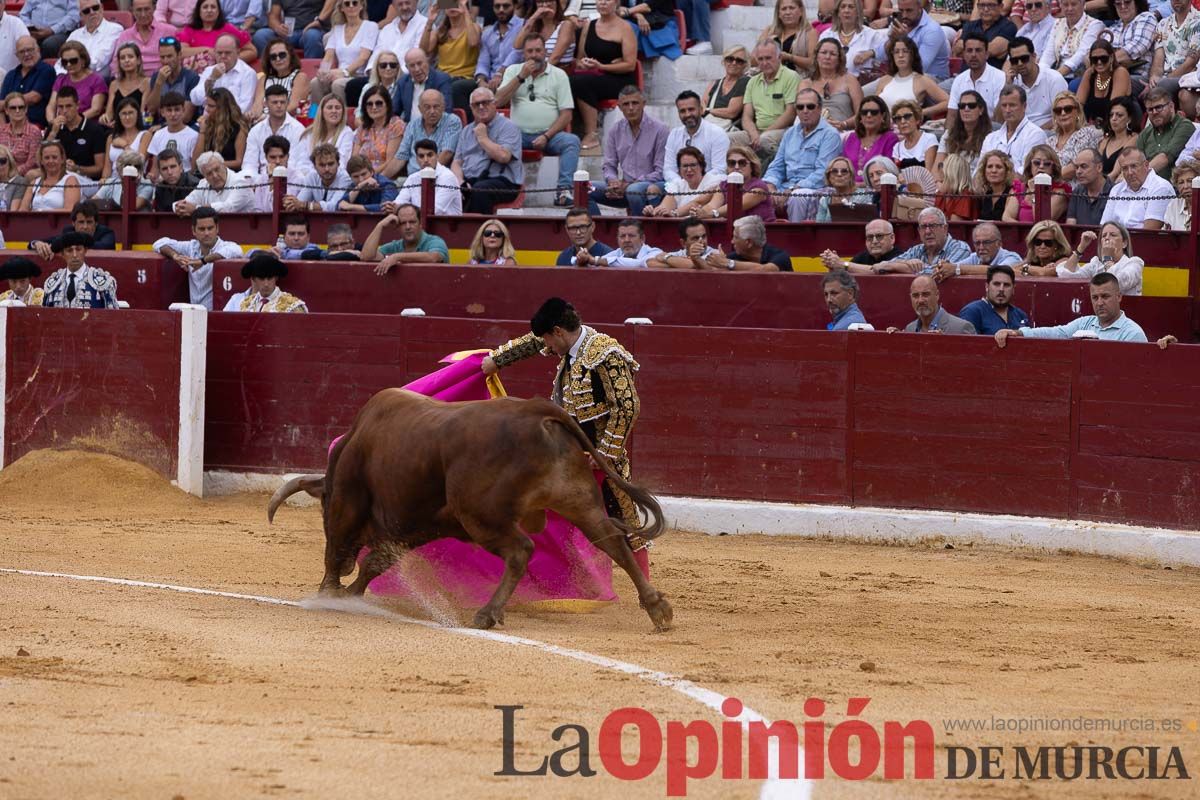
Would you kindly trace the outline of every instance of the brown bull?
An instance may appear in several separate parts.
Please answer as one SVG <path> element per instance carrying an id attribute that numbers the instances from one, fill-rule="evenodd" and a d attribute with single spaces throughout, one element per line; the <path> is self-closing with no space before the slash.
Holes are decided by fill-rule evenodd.
<path id="1" fill-rule="evenodd" d="M 401 389 L 385 389 L 372 397 L 358 414 L 350 430 L 330 452 L 327 474 L 295 477 L 276 492 L 268 505 L 269 520 L 285 498 L 302 490 L 321 498 L 326 538 L 325 573 L 320 592 L 363 594 L 368 583 L 391 567 L 399 548 L 413 548 L 439 538 L 453 537 L 478 544 L 504 560 L 505 570 L 494 595 L 474 616 L 473 626 L 486 629 L 503 622 L 503 608 L 524 573 L 534 547 L 528 535 L 544 529 L 546 509 L 554 510 L 577 527 L 629 575 L 636 586 L 641 604 L 660 631 L 671 627 L 672 607 L 639 570 L 625 537 L 626 525 L 608 516 L 585 452 L 645 513 L 647 524 L 632 532 L 651 540 L 665 529 L 659 504 L 649 492 L 626 482 L 594 448 L 576 422 L 550 400 L 505 398 L 448 404 Z M 340 579 L 353 571 L 357 554 L 364 545 L 372 549 L 350 587 L 343 587 Z"/>

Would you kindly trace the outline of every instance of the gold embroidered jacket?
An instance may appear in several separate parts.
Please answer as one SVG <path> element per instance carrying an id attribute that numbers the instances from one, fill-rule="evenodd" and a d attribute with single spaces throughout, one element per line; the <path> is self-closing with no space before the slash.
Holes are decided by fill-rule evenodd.
<path id="1" fill-rule="evenodd" d="M 572 362 L 564 381 L 565 358 L 560 358 L 551 399 L 580 423 L 592 422 L 595 430 L 595 447 L 620 469 L 627 464 L 626 443 L 640 410 L 640 404 L 633 378 L 639 366 L 631 354 L 616 340 L 585 325 L 582 330 L 577 356 Z M 537 354 L 552 355 L 550 350 L 543 348 L 542 340 L 531 332 L 500 346 L 491 354 L 498 367 L 504 367 Z M 601 391 L 596 391 L 597 380 Z"/>
<path id="2" fill-rule="evenodd" d="M 295 296 L 276 288 L 266 301 L 265 305 L 260 304 L 258 292 L 249 291 L 240 304 L 238 310 L 242 311 L 274 313 L 308 313 L 306 303 Z"/>
<path id="3" fill-rule="evenodd" d="M 43 289 L 30 286 L 26 293 L 22 296 L 18 296 L 11 290 L 7 290 L 0 294 L 0 302 L 15 300 L 23 302 L 27 306 L 39 306 L 43 305 L 43 301 L 44 293 Z"/>

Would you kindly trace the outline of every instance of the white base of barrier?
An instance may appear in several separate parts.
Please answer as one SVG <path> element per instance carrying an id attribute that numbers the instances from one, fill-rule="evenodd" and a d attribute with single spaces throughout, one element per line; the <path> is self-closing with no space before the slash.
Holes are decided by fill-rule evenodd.
<path id="1" fill-rule="evenodd" d="M 713 535 L 761 534 L 881 544 L 984 544 L 1053 552 L 1060 551 L 1119 558 L 1140 563 L 1173 566 L 1200 566 L 1200 533 L 1098 522 L 988 514 L 724 500 L 663 496 L 659 498 L 670 527 Z M 273 492 L 293 475 L 212 471 L 205 473 L 204 494 L 215 495 L 245 492 Z M 297 506 L 315 505 L 318 501 L 302 493 L 291 497 L 287 503 Z"/>

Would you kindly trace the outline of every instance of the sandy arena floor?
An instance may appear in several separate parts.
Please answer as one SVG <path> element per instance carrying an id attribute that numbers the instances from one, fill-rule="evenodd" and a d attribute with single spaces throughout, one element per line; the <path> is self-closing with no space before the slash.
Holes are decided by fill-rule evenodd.
<path id="1" fill-rule="evenodd" d="M 390 619 L 257 604 L 249 601 L 0 573 L 0 798 L 430 797 L 663 797 L 666 767 L 635 784 L 606 775 L 596 754 L 600 723 L 615 708 L 638 705 L 667 720 L 720 722 L 720 715 L 662 686 L 529 648 L 484 641 Z M 935 781 L 814 781 L 813 797 L 1196 797 L 1200 780 L 1041 782 L 944 778 L 947 745 L 1179 745 L 1190 775 L 1200 772 L 1200 696 L 1196 691 L 1200 574 L 1093 558 L 972 548 L 862 546 L 766 537 L 717 537 L 672 533 L 654 549 L 654 582 L 674 603 L 676 630 L 655 636 L 624 575 L 615 580 L 622 602 L 589 615 L 510 611 L 503 632 L 599 654 L 677 675 L 742 701 L 771 718 L 804 722 L 803 700 L 813 695 L 828 701 L 827 728 L 845 720 L 847 697 L 871 698 L 862 718 L 881 728 L 884 720 L 928 720 L 938 740 Z M 272 527 L 265 522 L 265 495 L 198 500 L 184 495 L 142 469 L 104 456 L 37 452 L 0 473 L 0 567 L 119 577 L 295 599 L 311 596 L 320 578 L 323 540 L 316 509 L 283 508 Z M 522 705 L 516 732 L 517 767 L 528 768 L 558 748 L 549 733 L 562 723 L 579 723 L 590 731 L 593 777 L 500 777 L 502 725 L 496 705 Z M 944 719 L 995 717 L 1179 719 L 1175 732 L 946 732 Z M 688 797 L 758 797 L 761 783 L 712 779 L 689 782 Z"/>

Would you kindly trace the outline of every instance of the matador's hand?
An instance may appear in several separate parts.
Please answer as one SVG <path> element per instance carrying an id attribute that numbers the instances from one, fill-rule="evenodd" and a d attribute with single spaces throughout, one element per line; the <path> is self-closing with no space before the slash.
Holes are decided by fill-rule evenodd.
<path id="1" fill-rule="evenodd" d="M 484 358 L 481 364 L 481 369 L 485 375 L 491 375 L 499 373 L 499 368 L 490 354 Z"/>

